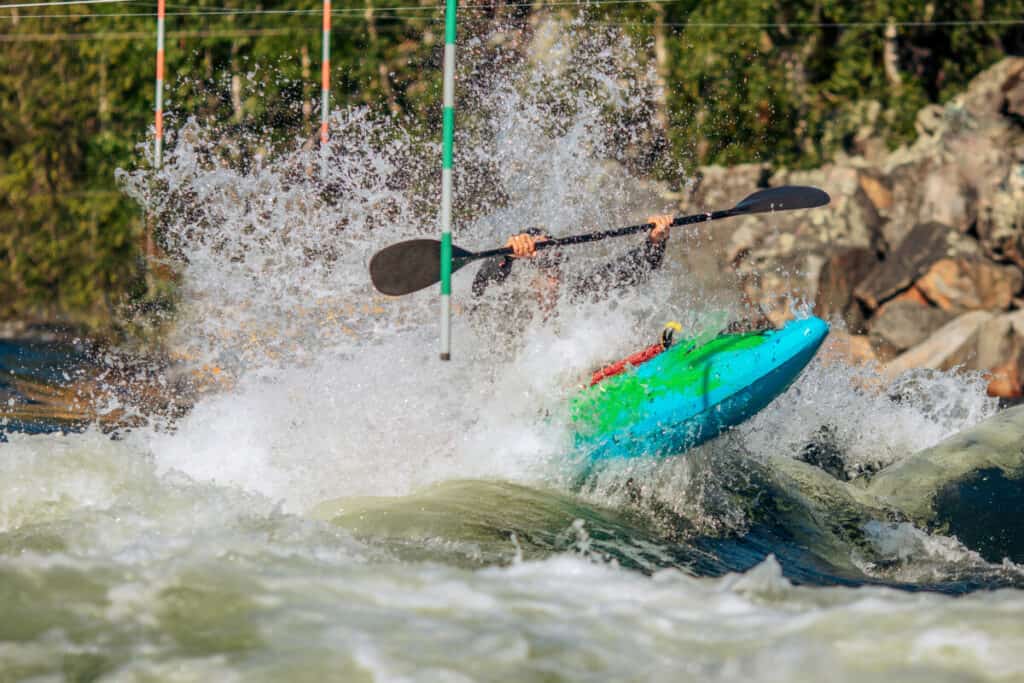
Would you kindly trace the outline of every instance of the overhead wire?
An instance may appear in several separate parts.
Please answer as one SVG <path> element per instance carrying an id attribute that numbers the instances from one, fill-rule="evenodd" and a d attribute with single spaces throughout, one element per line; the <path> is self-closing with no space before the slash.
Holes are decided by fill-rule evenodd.
<path id="1" fill-rule="evenodd" d="M 59 0 L 50 2 L 36 2 L 9 4 L 0 5 L 0 10 L 41 7 L 62 6 L 87 5 L 116 4 L 151 4 L 149 3 L 142 3 L 137 0 Z"/>
<path id="2" fill-rule="evenodd" d="M 268 10 L 262 9 L 243 9 L 235 10 L 224 8 L 215 8 L 207 10 L 198 9 L 185 12 L 165 12 L 166 17 L 232 16 L 259 15 L 302 15 L 319 16 L 323 13 L 321 9 L 315 9 Z M 156 12 L 107 12 L 91 14 L 50 14 L 14 15 L 0 16 L 0 19 L 25 19 L 48 18 L 87 19 L 144 17 L 154 17 L 158 16 Z M 429 12 L 436 12 L 435 8 L 420 8 L 406 7 L 404 8 L 378 8 L 373 10 L 372 15 L 377 16 L 395 14 L 408 11 Z M 355 10 L 347 8 L 332 10 L 331 15 L 344 16 L 349 15 L 362 17 L 366 15 L 366 9 Z M 136 2 L 133 4 L 144 4 Z"/>
<path id="3" fill-rule="evenodd" d="M 991 20 L 977 20 L 921 21 L 905 21 L 889 22 L 885 21 L 863 22 L 662 22 L 657 24 L 653 22 L 587 22 L 588 25 L 607 26 L 660 26 L 678 28 L 840 28 L 885 28 L 889 26 L 913 28 L 938 27 L 952 27 L 998 25 L 1024 25 L 1024 19 L 993 19 Z"/>
<path id="4" fill-rule="evenodd" d="M 72 14 L 22 15 L 16 17 L 10 16 L 0 16 L 0 19 L 24 19 L 61 18 L 78 20 L 84 19 L 121 18 L 151 18 L 159 16 L 154 12 L 141 12 L 139 13 L 110 13 L 70 15 Z M 165 17 L 231 16 L 238 13 L 224 12 L 189 13 L 185 12 L 166 12 Z M 385 10 L 374 10 L 373 17 L 416 18 L 412 16 L 392 15 Z M 320 16 L 322 12 L 303 11 L 289 13 Z M 254 12 L 240 13 L 242 14 L 257 15 L 262 13 Z M 364 10 L 358 15 L 361 19 L 365 14 Z"/>
<path id="5" fill-rule="evenodd" d="M 104 41 L 109 40 L 124 40 L 151 39 L 153 35 L 152 31 L 134 31 L 132 32 L 120 32 L 98 33 L 93 32 L 77 33 L 45 34 L 0 34 L 0 43 L 33 42 L 52 42 L 94 40 Z M 281 35 L 303 31 L 303 27 L 286 27 L 282 28 L 236 29 L 222 31 L 215 29 L 210 30 L 172 31 L 167 32 L 167 39 L 190 37 L 239 37 L 269 35 Z"/>
<path id="6" fill-rule="evenodd" d="M 969 20 L 913 21 L 791 22 L 712 22 L 588 21 L 587 25 L 615 27 L 654 27 L 698 29 L 703 28 L 738 28 L 759 29 L 782 28 L 885 28 L 891 25 L 898 28 L 926 28 L 1023 25 L 1024 19 L 976 19 Z M 668 4 L 676 0 L 583 0 L 561 1 L 550 2 L 534 2 L 470 4 L 462 5 L 460 9 L 476 11 L 525 7 L 537 8 L 568 7 L 582 8 L 610 5 Z M 394 7 L 360 8 L 332 8 L 331 16 L 350 16 L 364 18 L 369 14 L 375 19 L 428 19 L 426 13 L 439 13 L 445 6 L 439 5 L 409 5 Z M 188 11 L 164 13 L 168 17 L 185 17 L 249 15 L 321 15 L 322 9 L 278 9 L 213 7 L 209 8 L 193 8 Z M 0 19 L 87 19 L 155 17 L 157 12 L 102 12 L 90 14 L 61 14 L 3 15 Z M 53 2 L 37 2 L 0 5 L 0 10 L 27 7 L 64 6 L 110 4 L 152 4 L 135 0 L 60 0 Z M 186 5 L 173 4 L 168 7 L 186 9 Z"/>
<path id="7" fill-rule="evenodd" d="M 123 31 L 119 32 L 42 33 L 22 34 L 0 34 L 0 43 L 45 42 L 79 41 L 88 40 L 108 41 L 115 40 L 147 40 L 153 37 L 153 31 Z M 192 38 L 219 38 L 250 37 L 270 35 L 283 35 L 307 32 L 309 27 L 291 26 L 293 27 L 216 29 L 167 31 L 167 39 Z M 378 30 L 402 27 L 397 24 L 378 26 Z M 429 19 L 427 23 L 443 23 L 441 19 Z"/>
<path id="8" fill-rule="evenodd" d="M 1024 24 L 1024 19 L 977 19 L 972 20 L 917 21 L 785 22 L 658 22 L 659 26 L 674 28 L 868 28 L 893 26 L 912 28 L 935 27 L 952 27 Z M 575 0 L 571 1 L 470 4 L 462 5 L 459 9 L 476 11 L 525 7 L 537 8 L 566 7 L 582 8 L 611 5 L 668 4 L 676 0 Z M 316 8 L 306 9 L 216 8 L 192 8 L 188 11 L 164 13 L 168 17 L 254 15 L 321 15 L 323 10 Z M 407 5 L 394 7 L 358 8 L 332 8 L 331 16 L 365 16 L 369 13 L 376 18 L 406 14 L 438 12 L 444 9 L 444 5 Z M 0 10 L 30 7 L 65 6 L 107 4 L 152 4 L 135 0 L 61 0 L 53 2 L 40 2 L 0 5 Z M 156 12 L 121 13 L 18 15 L 17 19 L 46 18 L 90 19 L 108 18 L 156 17 Z M 605 26 L 654 26 L 655 22 L 633 21 L 594 21 L 587 24 Z M 188 9 L 188 5 L 167 5 L 172 8 Z M 0 17 L 12 20 L 14 15 Z"/>

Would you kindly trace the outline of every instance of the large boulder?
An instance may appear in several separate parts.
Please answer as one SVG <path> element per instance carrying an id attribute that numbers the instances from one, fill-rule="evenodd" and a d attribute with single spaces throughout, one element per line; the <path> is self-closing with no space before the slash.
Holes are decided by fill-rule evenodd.
<path id="1" fill-rule="evenodd" d="M 861 169 L 858 178 L 860 188 L 876 211 L 883 212 L 890 210 L 894 202 L 891 181 L 888 177 L 872 169 Z"/>
<path id="2" fill-rule="evenodd" d="M 854 289 L 878 263 L 877 253 L 872 249 L 864 247 L 848 247 L 831 254 L 825 258 L 819 277 L 814 309 L 815 315 L 825 319 L 840 318 L 845 322 L 848 330 L 858 333 L 864 329 L 865 317 L 861 307 L 854 297 Z"/>
<path id="3" fill-rule="evenodd" d="M 1002 60 L 972 79 L 965 91 L 952 99 L 949 105 L 964 111 L 976 124 L 989 123 L 998 124 L 1009 123 L 1005 121 L 1008 105 L 1008 100 L 1020 98 L 1021 79 L 1024 75 L 1024 57 L 1011 57 Z"/>
<path id="4" fill-rule="evenodd" d="M 978 199 L 979 191 L 973 180 L 964 173 L 959 160 L 949 150 L 944 149 L 936 155 L 914 160 L 894 168 L 889 174 L 893 198 L 892 207 L 882 214 L 888 219 L 883 228 L 884 237 L 891 247 L 904 241 L 910 228 L 920 223 L 937 222 L 950 226 L 959 232 L 966 233 L 975 225 L 978 215 Z"/>
<path id="5" fill-rule="evenodd" d="M 993 318 L 993 314 L 986 311 L 971 311 L 956 318 L 940 328 L 923 342 L 908 350 L 886 365 L 884 369 L 886 376 L 895 377 L 911 369 L 922 368 L 946 370 L 965 365 L 977 356 L 977 343 L 982 325 Z"/>
<path id="6" fill-rule="evenodd" d="M 988 254 L 994 258 L 1007 260 L 1024 268 L 1024 147 L 1015 148 L 1013 162 L 1004 173 L 997 177 L 1001 188 L 1000 192 L 989 194 L 982 198 L 977 228 L 977 233 Z"/>
<path id="7" fill-rule="evenodd" d="M 1009 58 L 998 63 L 972 80 L 967 90 L 943 106 L 930 105 L 920 111 L 917 122 L 919 135 L 913 144 L 894 151 L 880 165 L 880 171 L 888 177 L 893 197 L 892 209 L 882 211 L 883 218 L 887 219 L 883 231 L 888 244 L 895 245 L 902 241 L 905 233 L 914 224 L 933 220 L 943 222 L 963 232 L 968 232 L 984 219 L 984 212 L 1003 191 L 1003 183 L 1024 141 L 1024 129 L 1009 111 L 1015 101 L 1024 71 L 1024 58 Z"/>
<path id="8" fill-rule="evenodd" d="M 1003 107 L 1005 113 L 1009 116 L 1018 118 L 1024 123 L 1024 68 L 1020 68 L 1011 74 L 1003 84 L 1002 89 L 1005 97 Z"/>
<path id="9" fill-rule="evenodd" d="M 899 297 L 883 305 L 871 320 L 870 326 L 871 335 L 898 352 L 917 346 L 923 342 L 934 332 L 950 321 L 954 316 L 948 312 L 909 297 Z"/>
<path id="10" fill-rule="evenodd" d="M 975 358 L 966 364 L 969 369 L 985 371 L 988 377 L 988 393 L 993 396 L 1009 399 L 1019 399 L 1024 393 L 1024 310 L 1017 310 L 997 316 L 986 322 L 980 327 Z"/>
<path id="11" fill-rule="evenodd" d="M 897 510 L 919 526 L 954 536 L 963 544 L 979 553 L 989 562 L 1000 562 L 1007 557 L 1016 562 L 1024 561 L 1024 535 L 1019 517 L 1024 510 L 1024 449 L 1024 406 L 1003 411 L 983 423 L 955 435 L 936 446 L 917 453 L 877 473 L 866 487 L 861 500 L 873 501 L 874 505 Z"/>
<path id="12" fill-rule="evenodd" d="M 934 262 L 923 276 L 917 280 L 916 287 L 931 301 L 944 311 L 957 311 L 982 309 L 1005 310 L 1009 308 L 1015 295 L 1020 291 L 1024 277 L 1018 267 L 996 264 L 983 258 L 958 258 L 942 258 Z"/>
<path id="13" fill-rule="evenodd" d="M 875 310 L 882 304 L 907 289 L 937 261 L 950 256 L 975 254 L 979 251 L 976 243 L 949 226 L 938 222 L 919 223 L 909 232 L 895 250 L 888 257 L 869 272 L 853 293 L 870 310 Z"/>

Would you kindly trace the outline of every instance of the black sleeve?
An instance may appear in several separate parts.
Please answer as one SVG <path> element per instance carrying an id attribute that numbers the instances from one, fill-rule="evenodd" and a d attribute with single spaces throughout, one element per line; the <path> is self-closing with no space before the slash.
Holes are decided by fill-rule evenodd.
<path id="1" fill-rule="evenodd" d="M 477 272 L 472 285 L 472 293 L 474 297 L 480 297 L 491 284 L 500 284 L 507 278 L 511 271 L 513 259 L 504 256 L 487 259 Z"/>
<path id="2" fill-rule="evenodd" d="M 643 244 L 578 279 L 573 286 L 574 293 L 580 296 L 607 294 L 613 290 L 637 285 L 648 279 L 651 272 L 658 269 L 662 264 L 668 240 L 655 242 L 647 238 Z"/>

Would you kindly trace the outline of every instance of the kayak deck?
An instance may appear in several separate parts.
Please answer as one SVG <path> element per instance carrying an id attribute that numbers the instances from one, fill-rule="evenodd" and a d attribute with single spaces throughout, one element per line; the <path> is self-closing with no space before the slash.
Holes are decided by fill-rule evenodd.
<path id="1" fill-rule="evenodd" d="M 814 317 L 791 322 L 780 330 L 718 336 L 692 351 L 685 340 L 626 373 L 605 379 L 578 394 L 572 401 L 571 412 L 577 447 L 585 449 L 592 460 L 613 457 L 663 456 L 681 452 L 714 437 L 757 413 L 787 388 L 814 356 L 828 332 L 828 324 Z"/>

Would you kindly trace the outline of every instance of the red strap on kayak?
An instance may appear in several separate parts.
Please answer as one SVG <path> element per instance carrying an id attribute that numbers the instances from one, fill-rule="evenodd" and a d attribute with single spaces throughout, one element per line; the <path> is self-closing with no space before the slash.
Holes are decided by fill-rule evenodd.
<path id="1" fill-rule="evenodd" d="M 590 387 L 605 379 L 622 373 L 629 367 L 635 367 L 655 357 L 664 351 L 666 347 L 660 342 L 617 362 L 602 368 L 594 373 L 591 378 Z"/>

